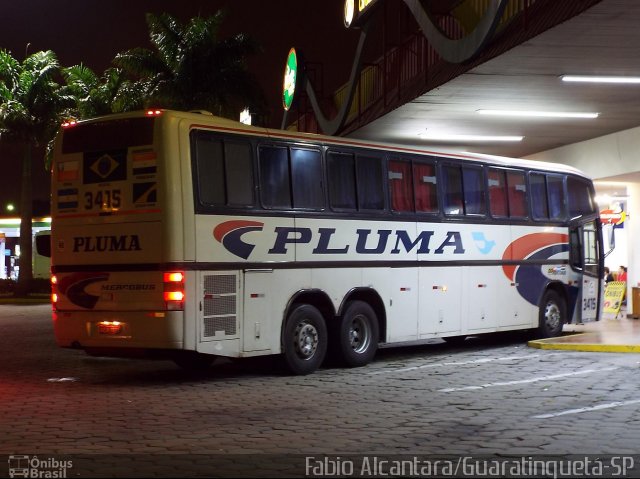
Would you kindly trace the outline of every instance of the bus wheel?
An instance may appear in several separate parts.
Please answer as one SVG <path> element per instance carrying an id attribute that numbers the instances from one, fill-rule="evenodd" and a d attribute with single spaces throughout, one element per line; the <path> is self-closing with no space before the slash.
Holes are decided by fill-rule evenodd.
<path id="1" fill-rule="evenodd" d="M 291 372 L 298 375 L 310 374 L 319 368 L 323 361 L 327 350 L 327 328 L 322 314 L 312 305 L 302 304 L 294 307 L 287 319 L 283 337 L 283 348 L 285 363 Z"/>
<path id="2" fill-rule="evenodd" d="M 539 336 L 543 338 L 547 338 L 559 336 L 562 332 L 563 326 L 566 321 L 566 306 L 565 302 L 559 294 L 553 290 L 547 290 L 544 295 L 540 306 L 539 317 Z"/>
<path id="3" fill-rule="evenodd" d="M 336 351 L 341 362 L 350 367 L 357 367 L 367 365 L 373 358 L 377 350 L 379 338 L 379 329 L 377 317 L 373 309 L 366 303 L 362 301 L 353 301 L 347 304 L 345 311 L 340 320 Z"/>
<path id="4" fill-rule="evenodd" d="M 212 355 L 199 353 L 194 351 L 181 351 L 172 358 L 175 364 L 176 364 L 181 368 L 187 371 L 205 371 L 210 368 L 216 356 Z"/>

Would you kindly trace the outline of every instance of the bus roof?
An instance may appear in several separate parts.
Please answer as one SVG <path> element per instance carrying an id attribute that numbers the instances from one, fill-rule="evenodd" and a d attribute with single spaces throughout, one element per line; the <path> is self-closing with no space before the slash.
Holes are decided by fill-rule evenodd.
<path id="1" fill-rule="evenodd" d="M 584 177 L 589 177 L 585 173 L 578 169 L 564 164 L 498 156 L 479 153 L 463 152 L 456 152 L 419 145 L 403 145 L 350 138 L 330 136 L 317 134 L 266 128 L 249 125 L 217 116 L 205 111 L 194 111 L 188 112 L 160 109 L 154 109 L 104 116 L 78 122 L 79 125 L 86 122 L 103 121 L 109 119 L 169 115 L 187 119 L 193 122 L 193 126 L 233 133 L 242 133 L 254 135 L 266 136 L 275 139 L 295 140 L 305 142 L 321 143 L 325 145 L 347 146 L 394 151 L 400 153 L 417 154 L 475 161 L 508 167 L 517 167 L 578 175 Z"/>

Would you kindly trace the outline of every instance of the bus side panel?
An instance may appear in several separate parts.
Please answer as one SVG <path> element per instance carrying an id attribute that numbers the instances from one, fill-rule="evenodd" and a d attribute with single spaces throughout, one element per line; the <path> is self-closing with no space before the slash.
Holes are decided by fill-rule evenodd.
<path id="1" fill-rule="evenodd" d="M 503 267 L 505 274 L 513 284 L 520 303 L 518 314 L 523 310 L 524 316 L 521 324 L 527 324 L 532 328 L 537 328 L 539 324 L 539 304 L 546 287 L 551 283 L 559 283 L 564 285 L 568 302 L 567 307 L 568 312 L 573 312 L 579 276 L 573 271 L 568 263 L 569 256 L 568 231 L 566 227 L 549 227 L 543 228 L 527 226 L 511 226 L 512 240 L 510 247 L 510 260 L 531 263 Z M 545 264 L 546 259 L 550 263 Z"/>

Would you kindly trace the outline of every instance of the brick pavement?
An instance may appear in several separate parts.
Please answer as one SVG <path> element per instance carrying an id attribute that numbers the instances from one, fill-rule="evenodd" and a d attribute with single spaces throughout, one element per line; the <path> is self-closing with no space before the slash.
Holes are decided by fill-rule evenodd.
<path id="1" fill-rule="evenodd" d="M 187 477 L 203 475 L 256 476 L 298 476 L 304 473 L 305 455 L 442 455 L 639 454 L 640 445 L 640 397 L 637 377 L 640 360 L 637 355 L 528 349 L 525 334 L 493 336 L 469 341 L 459 347 L 437 344 L 381 351 L 374 363 L 359 369 L 323 369 L 307 377 L 286 376 L 272 358 L 220 362 L 203 375 L 185 374 L 170 362 L 92 358 L 78 351 L 60 349 L 54 344 L 48 306 L 0 306 L 1 348 L 0 395 L 0 454 L 72 458 L 77 466 L 68 473 L 104 477 L 156 476 Z"/>

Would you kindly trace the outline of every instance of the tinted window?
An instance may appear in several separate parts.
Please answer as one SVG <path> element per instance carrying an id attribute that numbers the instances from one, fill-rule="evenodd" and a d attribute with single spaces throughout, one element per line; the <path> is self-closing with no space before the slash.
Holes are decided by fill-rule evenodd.
<path id="1" fill-rule="evenodd" d="M 62 153 L 66 154 L 80 152 L 125 149 L 129 147 L 149 145 L 153 144 L 153 130 L 155 118 L 150 117 L 132 118 L 85 123 L 68 128 L 64 130 L 62 144 Z"/>
<path id="2" fill-rule="evenodd" d="M 293 183 L 292 187 L 293 193 L 293 205 L 295 208 L 318 209 L 324 207 L 324 198 L 322 186 L 322 177 L 321 156 L 320 151 L 314 150 L 293 148 L 290 150 L 291 156 L 291 172 Z"/>
<path id="3" fill-rule="evenodd" d="M 281 147 L 261 147 L 259 151 L 260 157 L 260 185 L 262 202 L 266 208 L 290 208 L 291 206 L 289 169 L 287 148 Z"/>
<path id="4" fill-rule="evenodd" d="M 564 179 L 562 176 L 554 175 L 547 175 L 547 185 L 548 195 L 549 215 L 552 220 L 564 220 L 566 217 L 565 198 L 564 189 Z"/>
<path id="5" fill-rule="evenodd" d="M 225 205 L 224 159 L 223 146 L 222 141 L 211 138 L 207 134 L 197 136 L 195 152 L 196 156 L 196 160 L 198 191 L 199 199 L 200 203 L 207 205 Z"/>
<path id="6" fill-rule="evenodd" d="M 485 194 L 482 168 L 475 168 L 465 167 L 463 170 L 463 183 L 465 210 L 465 214 L 485 214 Z"/>
<path id="7" fill-rule="evenodd" d="M 356 206 L 355 173 L 355 164 L 354 155 L 329 151 L 327 155 L 328 179 L 328 185 L 330 202 L 331 208 L 344 209 L 350 209 L 355 210 Z"/>
<path id="8" fill-rule="evenodd" d="M 379 210 L 384 208 L 383 186 L 382 163 L 379 158 L 372 157 L 358 156 L 356 165 L 357 169 L 358 208 L 366 210 Z"/>
<path id="9" fill-rule="evenodd" d="M 591 193 L 591 188 L 589 183 L 580 179 L 572 177 L 567 177 L 569 216 L 574 217 L 584 214 L 589 214 L 595 212 L 594 204 Z"/>
<path id="10" fill-rule="evenodd" d="M 462 176 L 460 167 L 448 166 L 442 167 L 443 183 L 444 213 L 450 215 L 459 215 L 464 213 L 463 209 Z"/>
<path id="11" fill-rule="evenodd" d="M 251 143 L 234 140 L 220 139 L 207 132 L 194 132 L 195 146 L 193 153 L 195 160 L 195 171 L 199 202 L 204 205 L 219 206 L 223 205 L 242 206 L 249 206 L 253 204 L 253 169 Z"/>
<path id="12" fill-rule="evenodd" d="M 515 218 L 523 218 L 527 216 L 527 194 L 524 172 L 516 171 L 509 171 L 507 174 L 509 213 L 510 217 Z"/>
<path id="13" fill-rule="evenodd" d="M 391 198 L 391 210 L 405 212 L 413 211 L 413 187 L 411 163 L 407 162 L 393 161 L 389 161 L 388 172 L 389 186 Z"/>
<path id="14" fill-rule="evenodd" d="M 548 219 L 549 215 L 547 203 L 547 193 L 545 176 L 541 174 L 536 174 L 534 173 L 530 175 L 531 200 L 532 206 L 532 214 L 534 219 Z"/>
<path id="15" fill-rule="evenodd" d="M 502 217 L 508 216 L 507 189 L 506 172 L 502 170 L 490 169 L 488 171 L 488 176 L 490 207 L 490 211 L 493 216 Z"/>
<path id="16" fill-rule="evenodd" d="M 416 211 L 428 213 L 438 213 L 437 181 L 435 169 L 435 164 L 416 163 L 414 166 L 415 201 Z"/>

